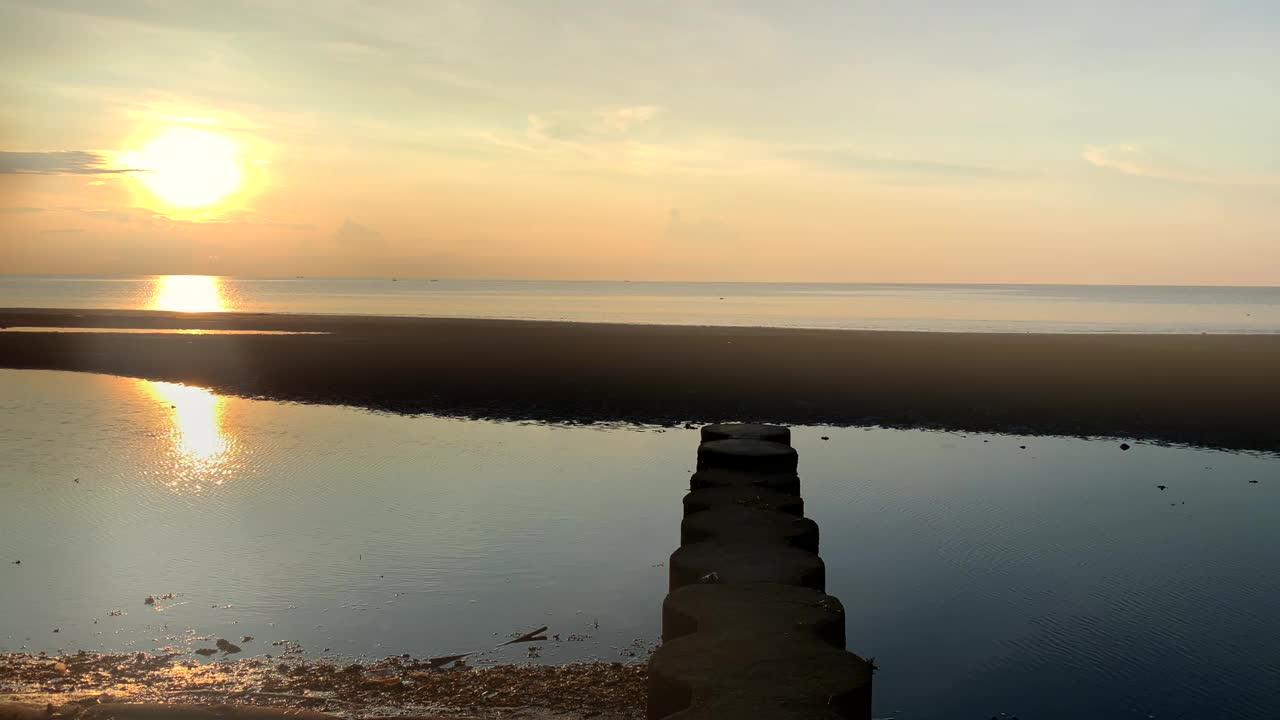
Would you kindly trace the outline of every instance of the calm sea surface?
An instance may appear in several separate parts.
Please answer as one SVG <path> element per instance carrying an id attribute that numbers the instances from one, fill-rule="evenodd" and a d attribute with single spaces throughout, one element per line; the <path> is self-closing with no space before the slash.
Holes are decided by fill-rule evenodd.
<path id="1" fill-rule="evenodd" d="M 1254 287 L 1071 286 L 1061 285 L 949 285 L 768 283 L 559 282 L 402 279 L 250 279 L 203 276 L 158 276 L 119 278 L 0 276 L 0 307 L 100 308 L 351 314 L 528 319 L 600 322 L 938 331 L 1023 332 L 1280 333 L 1280 288 Z"/>
<path id="2" fill-rule="evenodd" d="M 272 641 L 297 641 L 311 656 L 437 655 L 489 648 L 510 634 L 548 625 L 560 640 L 489 653 L 483 662 L 642 658 L 659 634 L 659 610 L 697 440 L 695 430 L 548 426 L 384 415 L 340 407 L 306 406 L 217 396 L 201 388 L 97 375 L 0 370 L 0 651 L 192 649 L 211 646 L 208 638 L 254 636 L 245 654 L 279 653 Z M 1280 458 L 1135 444 L 1127 453 L 1114 442 L 799 426 L 795 430 L 806 508 L 820 525 L 830 591 L 847 605 L 849 647 L 877 659 L 876 715 L 907 720 L 984 718 L 1003 713 L 1035 718 L 1275 719 L 1280 696 Z"/>

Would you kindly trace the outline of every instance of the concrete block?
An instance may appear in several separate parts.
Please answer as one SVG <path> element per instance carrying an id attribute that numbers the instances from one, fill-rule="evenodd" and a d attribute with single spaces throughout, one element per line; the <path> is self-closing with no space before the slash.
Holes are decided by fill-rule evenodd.
<path id="1" fill-rule="evenodd" d="M 800 482 L 798 476 L 792 472 L 766 473 L 755 473 L 721 469 L 708 469 L 696 471 L 690 480 L 690 489 L 695 491 L 712 488 L 747 488 L 770 491 L 795 496 L 800 496 Z"/>
<path id="2" fill-rule="evenodd" d="M 707 541 L 714 541 L 747 545 L 768 543 L 785 545 L 817 554 L 819 547 L 819 529 L 815 522 L 809 519 L 774 511 L 738 506 L 711 510 L 684 516 L 681 527 L 681 545 L 687 545 Z"/>
<path id="3" fill-rule="evenodd" d="M 670 591 L 698 583 L 718 583 L 731 585 L 749 583 L 769 583 L 807 587 L 821 591 L 825 590 L 825 564 L 816 554 L 784 545 L 702 542 L 681 547 L 671 555 L 669 563 Z"/>
<path id="4" fill-rule="evenodd" d="M 768 473 L 795 473 L 798 465 L 798 455 L 794 449 L 784 444 L 759 440 L 730 439 L 704 442 L 697 449 L 697 469 L 731 469 L 745 472 Z"/>
<path id="5" fill-rule="evenodd" d="M 683 503 L 685 516 L 703 511 L 727 507 L 749 507 L 764 510 L 771 510 L 802 517 L 804 513 L 804 501 L 799 496 L 786 494 L 752 486 L 724 487 L 706 488 L 689 492 L 684 498 Z"/>
<path id="6" fill-rule="evenodd" d="M 743 585 L 703 584 L 687 585 L 668 594 L 663 603 L 663 624 L 662 637 L 664 643 L 697 633 L 710 637 L 728 635 L 770 637 L 770 642 L 789 642 L 797 638 L 817 640 L 836 649 L 845 649 L 845 610 L 837 599 L 822 592 L 805 587 L 760 583 Z"/>
<path id="7" fill-rule="evenodd" d="M 865 660 L 817 641 L 773 642 L 769 638 L 708 636 L 699 633 L 667 643 L 652 656 L 649 667 L 647 717 L 651 720 L 667 718 L 686 720 L 750 718 L 760 720 L 835 718 L 846 720 L 870 720 L 872 668 Z"/>
<path id="8" fill-rule="evenodd" d="M 758 440 L 780 443 L 786 445 L 790 445 L 791 439 L 790 429 L 783 426 L 748 423 L 719 423 L 701 427 L 701 438 L 703 442 L 731 439 Z"/>

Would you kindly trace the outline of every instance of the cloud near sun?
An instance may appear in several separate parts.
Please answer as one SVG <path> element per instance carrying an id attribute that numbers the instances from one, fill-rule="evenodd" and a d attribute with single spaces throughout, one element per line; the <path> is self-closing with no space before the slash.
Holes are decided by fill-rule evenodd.
<path id="1" fill-rule="evenodd" d="M 112 167 L 101 153 L 81 150 L 65 150 L 63 151 L 31 152 L 12 152 L 0 151 L 0 173 L 17 174 L 84 174 L 88 175 L 107 174 L 118 174 L 130 172 L 129 168 Z"/>

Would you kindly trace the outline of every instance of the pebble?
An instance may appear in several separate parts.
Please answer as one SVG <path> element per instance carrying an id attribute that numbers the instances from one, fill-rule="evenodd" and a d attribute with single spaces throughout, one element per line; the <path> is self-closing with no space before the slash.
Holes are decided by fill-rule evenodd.
<path id="1" fill-rule="evenodd" d="M 1125 451 L 1129 450 L 1131 446 L 1127 443 L 1121 443 L 1119 448 L 1123 451 Z"/>

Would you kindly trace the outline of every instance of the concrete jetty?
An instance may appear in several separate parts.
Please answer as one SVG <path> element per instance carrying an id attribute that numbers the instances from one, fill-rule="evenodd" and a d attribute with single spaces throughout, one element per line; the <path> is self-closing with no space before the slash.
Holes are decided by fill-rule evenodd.
<path id="1" fill-rule="evenodd" d="M 817 718 L 871 720 L 872 664 L 845 649 L 845 612 L 838 599 L 825 594 L 825 566 L 818 555 L 819 527 L 803 514 L 796 450 L 791 447 L 789 428 L 753 424 L 718 424 L 702 427 L 696 467 L 684 505 L 680 546 L 669 559 L 669 592 L 662 607 L 662 647 L 650 658 L 647 716 L 650 720 L 721 720 L 731 718 L 770 720 Z"/>

